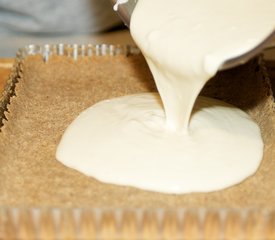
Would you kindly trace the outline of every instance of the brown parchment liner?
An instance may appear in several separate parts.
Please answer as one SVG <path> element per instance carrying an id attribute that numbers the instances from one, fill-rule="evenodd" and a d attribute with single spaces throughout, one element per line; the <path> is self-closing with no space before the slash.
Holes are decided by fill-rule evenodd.
<path id="1" fill-rule="evenodd" d="M 66 127 L 82 110 L 103 99 L 139 92 L 154 91 L 155 87 L 151 74 L 144 59 L 136 48 L 107 46 L 51 46 L 47 45 L 42 48 L 35 46 L 30 46 L 20 52 L 1 100 L 1 113 L 4 117 L 0 135 L 0 206 L 5 206 L 5 211 L 11 207 L 38 208 L 49 208 L 58 207 L 65 208 L 104 209 L 108 208 L 117 209 L 183 209 L 226 209 L 230 208 L 239 209 L 255 208 L 260 209 L 273 209 L 275 205 L 274 103 L 268 77 L 266 73 L 264 64 L 261 58 L 254 59 L 244 65 L 233 69 L 218 73 L 203 89 L 202 94 L 224 100 L 239 107 L 249 113 L 260 126 L 265 145 L 263 161 L 257 173 L 240 184 L 221 191 L 209 193 L 198 193 L 179 195 L 170 195 L 145 191 L 134 188 L 101 183 L 74 170 L 64 166 L 55 159 L 55 151 L 58 143 Z"/>

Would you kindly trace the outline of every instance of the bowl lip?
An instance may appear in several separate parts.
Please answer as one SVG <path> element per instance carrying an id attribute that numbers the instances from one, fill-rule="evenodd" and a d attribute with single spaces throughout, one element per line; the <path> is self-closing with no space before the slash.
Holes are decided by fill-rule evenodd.
<path id="1" fill-rule="evenodd" d="M 135 7 L 138 1 L 139 0 L 127 0 L 123 1 L 115 0 L 111 0 L 111 2 L 113 6 L 114 11 L 116 11 L 119 16 L 124 23 L 128 28 L 130 27 L 131 17 L 133 13 Z"/>

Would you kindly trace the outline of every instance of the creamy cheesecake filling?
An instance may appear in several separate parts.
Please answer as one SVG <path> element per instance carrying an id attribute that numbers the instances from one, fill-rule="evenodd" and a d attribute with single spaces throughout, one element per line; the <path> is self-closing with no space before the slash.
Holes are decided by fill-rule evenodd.
<path id="1" fill-rule="evenodd" d="M 58 147 L 56 155 L 57 159 L 67 166 L 75 169 L 104 182 L 136 187 L 146 190 L 177 194 L 195 192 L 206 192 L 224 189 L 240 182 L 255 173 L 261 161 L 263 153 L 263 144 L 259 128 L 246 113 L 232 106 L 217 100 L 198 96 L 199 92 L 208 80 L 213 77 L 225 61 L 242 54 L 255 47 L 274 30 L 275 16 L 275 0 L 268 0 L 264 3 L 260 0 L 193 0 L 173 0 L 169 1 L 149 0 L 139 0 L 132 15 L 130 27 L 132 36 L 143 53 L 153 74 L 159 93 L 138 94 L 107 100 L 96 104 L 79 115 L 67 129 Z"/>

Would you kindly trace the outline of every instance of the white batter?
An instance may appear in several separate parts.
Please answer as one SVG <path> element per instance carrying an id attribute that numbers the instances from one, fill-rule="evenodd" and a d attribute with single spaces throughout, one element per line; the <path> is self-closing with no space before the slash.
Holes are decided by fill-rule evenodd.
<path id="1" fill-rule="evenodd" d="M 131 19 L 131 34 L 144 54 L 154 76 L 161 98 L 152 93 L 128 96 L 101 102 L 83 112 L 67 129 L 57 149 L 57 159 L 66 165 L 104 182 L 132 186 L 148 190 L 170 193 L 206 192 L 222 189 L 238 183 L 254 173 L 260 164 L 263 152 L 263 145 L 259 129 L 255 123 L 244 112 L 218 101 L 205 98 L 199 98 L 190 119 L 194 103 L 202 87 L 218 70 L 224 61 L 247 51 L 255 46 L 274 30 L 275 18 L 275 0 L 266 0 L 264 4 L 262 0 L 172 0 L 168 1 L 150 0 L 139 0 Z"/>
<path id="2" fill-rule="evenodd" d="M 221 65 L 225 61 L 248 51 L 256 46 L 274 30 L 275 26 L 275 0 L 178 0 L 162 1 L 156 0 L 139 0 L 133 13 L 130 26 L 132 36 L 142 51 L 146 58 L 155 79 L 160 94 L 164 104 L 167 120 L 167 124 L 169 128 L 181 131 L 187 131 L 188 123 L 193 104 L 201 89 L 210 78 L 215 75 Z"/>
<path id="3" fill-rule="evenodd" d="M 249 116 L 240 110 L 222 102 L 208 98 L 200 97 L 194 111 L 189 128 L 189 134 L 185 136 L 165 129 L 165 114 L 158 94 L 148 93 L 127 96 L 101 102 L 82 112 L 65 133 L 57 151 L 57 159 L 67 166 L 78 170 L 87 175 L 92 176 L 104 182 L 138 187 L 143 189 L 168 193 L 203 192 L 221 189 L 241 181 L 247 176 L 255 172 L 262 156 L 262 143 L 259 129 Z"/>

